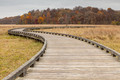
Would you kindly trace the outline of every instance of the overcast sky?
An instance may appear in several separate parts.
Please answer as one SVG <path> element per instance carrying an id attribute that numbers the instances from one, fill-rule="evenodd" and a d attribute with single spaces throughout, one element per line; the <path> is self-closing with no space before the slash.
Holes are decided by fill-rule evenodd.
<path id="1" fill-rule="evenodd" d="M 85 7 L 90 6 L 95 7 L 102 8 L 106 9 L 110 7 L 113 9 L 118 10 L 120 10 L 120 0 L 0 0 L 0 18 L 12 16 L 23 15 L 21 14 L 26 13 L 31 10 L 36 9 L 34 10 L 38 9 L 41 10 L 45 9 L 49 7 L 50 8 L 72 8 L 76 6 L 81 6 Z"/>

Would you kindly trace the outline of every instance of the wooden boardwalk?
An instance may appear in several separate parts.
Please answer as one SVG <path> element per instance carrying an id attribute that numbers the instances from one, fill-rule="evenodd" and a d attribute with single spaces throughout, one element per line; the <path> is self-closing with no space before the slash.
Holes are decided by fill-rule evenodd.
<path id="1" fill-rule="evenodd" d="M 119 62 L 108 53 L 97 48 L 96 47 L 84 42 L 71 38 L 69 38 L 62 36 L 53 35 L 40 33 L 35 33 L 42 36 L 47 40 L 47 48 L 45 53 L 43 57 L 39 59 L 41 60 L 40 61 L 35 63 L 35 65 L 33 68 L 29 68 L 25 77 L 16 79 L 19 80 L 120 80 L 120 62 Z"/>

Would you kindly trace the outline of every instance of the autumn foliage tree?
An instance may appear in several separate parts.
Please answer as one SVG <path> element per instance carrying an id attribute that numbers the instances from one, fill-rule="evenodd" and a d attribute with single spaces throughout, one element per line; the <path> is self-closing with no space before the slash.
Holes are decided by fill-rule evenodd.
<path id="1" fill-rule="evenodd" d="M 44 22 L 44 17 L 39 17 L 38 19 L 38 23 L 41 24 Z"/>
<path id="2" fill-rule="evenodd" d="M 26 17 L 26 20 L 28 24 L 31 24 L 32 22 L 32 17 L 31 13 L 28 13 Z"/>
<path id="3" fill-rule="evenodd" d="M 24 15 L 20 16 L 20 23 L 23 24 L 24 22 Z"/>
<path id="4" fill-rule="evenodd" d="M 21 16 L 20 17 L 20 21 L 18 21 L 22 24 L 108 24 L 115 23 L 114 21 L 120 22 L 120 11 L 116 11 L 110 8 L 107 9 L 107 10 L 95 8 L 96 7 L 86 7 L 84 8 L 80 6 L 78 6 L 72 9 L 67 9 L 69 8 L 65 9 L 64 8 L 58 9 L 49 9 L 49 8 L 45 10 L 39 11 L 41 10 L 33 10 L 28 12 L 28 13 Z"/>

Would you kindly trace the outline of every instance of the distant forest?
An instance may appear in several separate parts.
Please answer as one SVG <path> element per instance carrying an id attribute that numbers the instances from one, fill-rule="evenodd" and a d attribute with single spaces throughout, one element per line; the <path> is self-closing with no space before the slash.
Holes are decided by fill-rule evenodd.
<path id="1" fill-rule="evenodd" d="M 78 6 L 71 9 L 66 8 L 64 9 L 65 8 L 51 9 L 49 8 L 45 10 L 34 10 L 30 11 L 27 13 L 20 16 L 11 17 L 7 17 L 2 19 L 0 19 L 0 24 L 115 24 L 119 25 L 120 23 L 120 11 L 112 10 L 114 9 L 108 8 L 107 10 L 103 9 L 99 9 L 94 7 L 84 7 Z"/>

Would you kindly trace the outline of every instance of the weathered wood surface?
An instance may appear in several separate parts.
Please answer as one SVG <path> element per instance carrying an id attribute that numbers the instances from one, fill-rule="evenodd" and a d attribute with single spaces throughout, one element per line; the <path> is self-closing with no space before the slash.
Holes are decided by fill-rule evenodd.
<path id="1" fill-rule="evenodd" d="M 40 33 L 36 33 L 46 38 L 47 42 L 47 47 L 46 51 L 44 55 L 40 60 L 38 63 L 37 61 L 35 65 L 33 68 L 29 68 L 25 77 L 16 79 L 19 80 L 120 80 L 120 62 L 119 62 L 108 53 L 97 48 L 87 43 L 71 38 L 69 38 L 62 36 L 53 35 Z"/>

